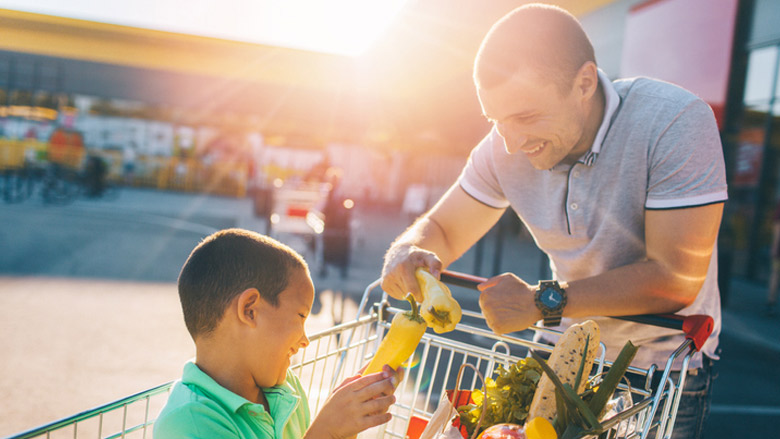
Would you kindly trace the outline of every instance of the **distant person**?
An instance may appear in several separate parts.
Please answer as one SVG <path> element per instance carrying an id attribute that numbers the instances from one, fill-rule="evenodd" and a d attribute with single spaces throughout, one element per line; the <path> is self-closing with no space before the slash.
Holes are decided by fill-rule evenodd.
<path id="1" fill-rule="evenodd" d="M 103 195 L 105 188 L 105 182 L 107 174 L 107 166 L 103 159 L 98 155 L 94 154 L 90 154 L 87 158 L 84 177 L 87 197 L 99 197 Z"/>
<path id="2" fill-rule="evenodd" d="M 29 127 L 26 133 L 25 134 L 24 138 L 28 140 L 37 140 L 38 138 L 38 133 L 35 127 Z"/>
<path id="3" fill-rule="evenodd" d="M 773 214 L 772 229 L 772 241 L 770 254 L 771 260 L 771 271 L 767 295 L 766 310 L 766 314 L 773 317 L 777 315 L 777 308 L 778 288 L 780 285 L 780 203 L 778 203 Z"/>
<path id="4" fill-rule="evenodd" d="M 315 293 L 307 264 L 297 252 L 272 238 L 241 229 L 227 229 L 208 236 L 192 252 L 181 270 L 178 287 L 185 323 L 195 343 L 196 358 L 185 364 L 182 379 L 175 383 L 168 400 L 154 425 L 154 439 L 221 438 L 348 438 L 368 428 L 388 422 L 391 418 L 388 409 L 393 402 L 395 373 L 390 369 L 363 377 L 350 377 L 336 388 L 317 416 L 312 421 L 306 394 L 298 378 L 289 369 L 291 358 L 299 349 L 307 346 L 309 341 L 304 331 L 304 324 L 311 311 Z"/>
<path id="5" fill-rule="evenodd" d="M 330 171 L 328 175 L 328 180 L 331 185 L 323 210 L 324 217 L 323 244 L 323 261 L 320 274 L 324 278 L 327 274 L 327 267 L 332 264 L 339 269 L 342 279 L 347 279 L 351 252 L 351 228 L 353 201 L 344 196 L 341 189 L 341 171 Z"/>
<path id="6" fill-rule="evenodd" d="M 125 146 L 122 151 L 122 170 L 123 178 L 125 185 L 131 185 L 134 180 L 137 156 L 136 149 L 134 144 L 130 144 Z"/>

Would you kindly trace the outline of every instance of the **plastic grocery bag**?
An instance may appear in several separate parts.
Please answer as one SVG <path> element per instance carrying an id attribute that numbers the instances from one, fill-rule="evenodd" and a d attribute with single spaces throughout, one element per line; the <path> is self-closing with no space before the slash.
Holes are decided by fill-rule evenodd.
<path id="1" fill-rule="evenodd" d="M 466 434 L 462 432 L 459 422 L 452 422 L 459 419 L 457 409 L 453 402 L 459 400 L 460 393 L 459 389 L 463 371 L 466 367 L 470 367 L 479 377 L 483 385 L 484 392 L 484 378 L 477 368 L 470 364 L 466 363 L 460 366 L 454 392 L 444 392 L 441 397 L 437 408 L 433 414 L 426 427 L 421 434 L 419 439 L 462 439 L 466 438 Z M 486 398 L 484 398 L 482 414 L 473 433 L 472 438 L 476 437 L 477 432 L 481 425 L 485 411 Z"/>
<path id="2" fill-rule="evenodd" d="M 447 394 L 443 393 L 438 404 L 437 408 L 433 414 L 426 427 L 420 435 L 420 439 L 464 439 L 459 429 L 453 425 L 453 418 L 458 416 L 457 410 L 449 399 Z"/>

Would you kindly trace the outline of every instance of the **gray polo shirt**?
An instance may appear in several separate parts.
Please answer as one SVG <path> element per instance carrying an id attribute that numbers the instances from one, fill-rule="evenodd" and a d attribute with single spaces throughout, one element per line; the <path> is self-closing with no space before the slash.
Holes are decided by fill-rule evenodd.
<path id="1" fill-rule="evenodd" d="M 474 198 L 489 206 L 500 208 L 512 207 L 529 230 L 539 248 L 549 255 L 554 279 L 572 281 L 593 276 L 618 267 L 644 260 L 646 256 L 644 237 L 644 212 L 650 209 L 674 209 L 722 202 L 727 199 L 725 168 L 718 129 L 710 107 L 694 95 L 672 84 L 646 78 L 621 80 L 611 83 L 604 73 L 598 71 L 606 99 L 605 115 L 592 148 L 575 165 L 558 165 L 550 170 L 536 170 L 523 154 L 508 155 L 501 136 L 493 129 L 473 151 L 459 179 L 460 186 Z M 608 358 L 615 357 L 628 339 L 641 346 L 633 364 L 645 367 L 655 363 L 662 367 L 670 354 L 684 340 L 679 332 L 611 319 L 595 318 L 600 326 Z M 714 358 L 721 326 L 719 293 L 717 283 L 717 251 L 712 256 L 706 280 L 694 303 L 678 313 L 683 314 L 709 314 L 715 321 L 714 331 L 702 350 L 709 357 Z M 691 365 L 697 368 L 702 362 L 698 354 Z M 573 323 L 569 318 L 563 324 Z"/>

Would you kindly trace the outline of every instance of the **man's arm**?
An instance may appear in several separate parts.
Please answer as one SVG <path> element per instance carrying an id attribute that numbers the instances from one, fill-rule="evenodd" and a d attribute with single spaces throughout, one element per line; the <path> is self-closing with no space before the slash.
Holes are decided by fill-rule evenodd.
<path id="1" fill-rule="evenodd" d="M 499 220 L 505 209 L 492 208 L 474 199 L 455 183 L 430 210 L 420 218 L 394 241 L 386 255 L 383 270 L 382 288 L 391 296 L 401 300 L 410 291 L 419 302 L 423 300 L 414 276 L 414 270 L 418 267 L 426 267 L 437 277 L 442 268 L 446 267 L 463 254 L 483 236 Z"/>
<path id="2" fill-rule="evenodd" d="M 669 210 L 647 210 L 645 216 L 645 233 L 647 256 L 645 260 L 614 269 L 592 277 L 569 282 L 567 288 L 567 304 L 563 314 L 568 317 L 607 316 L 668 313 L 677 311 L 691 304 L 695 299 L 705 280 L 722 216 L 723 203 L 702 206 Z M 480 304 L 490 327 L 497 333 L 506 333 L 525 329 L 542 317 L 534 302 L 534 288 L 512 274 L 503 274 L 490 279 L 479 286 L 481 291 Z"/>

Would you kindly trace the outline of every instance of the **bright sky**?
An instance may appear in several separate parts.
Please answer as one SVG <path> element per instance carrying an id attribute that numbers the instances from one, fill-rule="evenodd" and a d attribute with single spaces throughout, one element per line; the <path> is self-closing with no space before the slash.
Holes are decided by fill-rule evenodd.
<path id="1" fill-rule="evenodd" d="M 0 0 L 0 8 L 18 10 L 144 28 L 212 37 L 346 55 L 357 55 L 366 49 L 388 26 L 407 0 L 189 0 L 185 2 L 172 0 Z"/>

